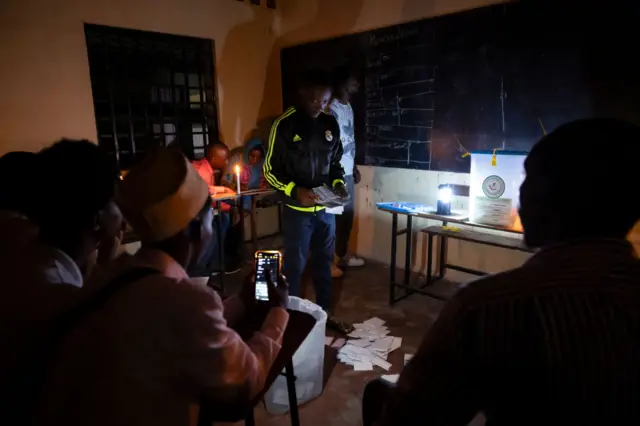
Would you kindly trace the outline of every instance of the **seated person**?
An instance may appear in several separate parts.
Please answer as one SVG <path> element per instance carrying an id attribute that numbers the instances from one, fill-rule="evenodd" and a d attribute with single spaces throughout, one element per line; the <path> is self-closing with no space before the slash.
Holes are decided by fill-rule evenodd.
<path id="1" fill-rule="evenodd" d="M 213 196 L 221 194 L 234 194 L 237 193 L 225 185 L 224 172 L 229 163 L 229 148 L 222 141 L 217 141 L 207 147 L 206 153 L 204 158 L 192 162 L 193 166 L 201 177 L 207 184 L 209 188 L 209 194 Z M 224 212 L 230 210 L 230 205 L 224 202 L 222 208 Z"/>
<path id="2" fill-rule="evenodd" d="M 261 140 L 255 139 L 248 142 L 247 143 L 244 149 L 245 158 L 242 166 L 240 178 L 242 191 L 261 189 L 269 188 L 263 174 L 264 150 Z"/>
<path id="3" fill-rule="evenodd" d="M 201 399 L 209 400 L 217 406 L 245 404 L 263 388 L 269 371 L 280 350 L 281 340 L 288 321 L 285 282 L 278 290 L 271 282 L 269 309 L 261 328 L 245 343 L 231 328 L 249 309 L 254 297 L 253 281 L 249 279 L 240 297 L 231 297 L 223 302 L 214 290 L 190 280 L 185 269 L 198 260 L 212 235 L 211 225 L 213 214 L 207 186 L 178 150 L 165 149 L 153 152 L 123 180 L 118 192 L 118 202 L 127 221 L 141 239 L 142 247 L 135 255 L 123 254 L 102 271 L 92 277 L 92 288 L 104 289 L 135 269 L 146 272 L 118 289 L 86 319 L 72 330 L 59 349 L 42 394 L 43 400 L 36 411 L 40 424 L 109 426 L 122 425 L 186 426 L 190 423 Z"/>
<path id="4" fill-rule="evenodd" d="M 388 390 L 386 406 L 376 426 L 438 425 L 465 426 L 481 411 L 490 425 L 635 425 L 640 417 L 640 285 L 640 264 L 625 236 L 640 217 L 640 204 L 625 201 L 637 190 L 637 163 L 640 156 L 640 128 L 625 122 L 611 119 L 591 119 L 577 121 L 561 126 L 534 146 L 525 163 L 526 178 L 520 189 L 520 214 L 526 244 L 539 249 L 522 267 L 471 282 L 446 305 L 414 356 L 401 374 L 395 389 Z M 365 389 L 365 417 L 372 423 L 370 413 L 380 410 L 382 398 L 373 398 Z M 379 382 L 367 390 L 385 393 Z M 594 203 L 594 194 L 603 194 L 602 203 Z M 593 166 L 593 152 L 598 154 L 598 167 Z M 607 208 L 609 200 L 615 200 L 611 210 Z M 614 145 L 616 149 L 601 149 L 607 145 Z"/>
<path id="5" fill-rule="evenodd" d="M 224 172 L 229 162 L 229 149 L 223 142 L 219 141 L 214 143 L 207 148 L 205 158 L 192 162 L 193 165 L 197 172 L 208 185 L 209 189 L 209 194 L 213 197 L 222 194 L 234 194 L 237 193 L 225 185 Z M 222 268 L 219 264 L 218 241 L 218 237 L 216 233 L 211 240 L 201 260 L 189 269 L 190 276 L 208 276 L 216 273 Z M 237 210 L 233 208 L 233 203 L 229 201 L 220 203 L 219 221 L 220 219 L 219 229 L 222 235 L 221 238 L 224 243 L 227 239 L 227 235 L 231 226 L 231 222 L 237 214 Z M 228 273 L 236 272 L 240 269 L 233 265 L 233 259 L 227 259 L 225 269 Z M 214 232 L 218 232 L 218 227 L 214 227 Z"/>
<path id="6" fill-rule="evenodd" d="M 121 224 L 121 214 L 113 199 L 118 176 L 116 165 L 97 145 L 88 141 L 62 140 L 39 152 L 30 170 L 39 186 L 23 196 L 29 197 L 24 211 L 37 228 L 37 237 L 2 260 L 3 277 L 2 282 L 3 296 L 0 300 L 0 340 L 4 346 L 0 356 L 0 400 L 20 416 L 21 407 L 31 396 L 26 388 L 37 373 L 36 365 L 49 353 L 41 350 L 41 342 L 52 333 L 52 324 L 78 301 L 84 284 L 83 271 L 98 248 L 118 234 Z"/>
<path id="7" fill-rule="evenodd" d="M 262 143 L 259 139 L 254 139 L 247 142 L 242 149 L 242 157 L 236 155 L 235 161 L 231 161 L 227 172 L 226 178 L 229 186 L 233 189 L 237 189 L 237 176 L 235 173 L 235 165 L 241 165 L 240 176 L 241 191 L 255 190 L 260 189 L 266 189 L 269 187 L 266 181 L 262 170 L 263 166 L 265 152 Z M 251 206 L 251 201 L 249 197 L 243 197 L 245 211 L 249 210 Z"/>

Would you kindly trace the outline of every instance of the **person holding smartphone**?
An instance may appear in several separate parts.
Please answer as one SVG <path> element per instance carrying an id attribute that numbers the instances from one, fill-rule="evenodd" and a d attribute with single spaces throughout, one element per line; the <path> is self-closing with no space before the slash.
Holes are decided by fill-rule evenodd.
<path id="1" fill-rule="evenodd" d="M 280 276 L 276 287 L 271 279 L 267 280 L 269 300 L 261 302 L 269 308 L 261 325 L 246 342 L 233 328 L 255 309 L 250 306 L 256 302 L 253 278 L 248 279 L 241 293 L 223 301 L 214 290 L 189 279 L 185 269 L 199 260 L 213 233 L 211 225 L 213 214 L 207 185 L 178 150 L 160 149 L 150 154 L 125 177 L 118 191 L 117 200 L 127 221 L 142 241 L 142 248 L 134 255 L 124 254 L 104 268 L 102 274 L 94 276 L 91 288 L 104 289 L 136 270 L 146 272 L 122 286 L 66 336 L 61 347 L 46 352 L 57 354 L 47 375 L 48 379 L 41 392 L 43 401 L 33 412 L 37 413 L 35 425 L 47 421 L 53 424 L 126 425 L 187 426 L 195 413 L 191 410 L 203 399 L 211 401 L 216 407 L 245 405 L 263 389 L 269 371 L 280 351 L 283 334 L 288 322 L 286 281 Z"/>

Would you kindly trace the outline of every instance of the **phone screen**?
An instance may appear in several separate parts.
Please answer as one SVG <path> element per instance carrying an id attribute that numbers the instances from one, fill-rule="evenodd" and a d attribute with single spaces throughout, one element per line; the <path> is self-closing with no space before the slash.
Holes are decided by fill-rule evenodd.
<path id="1" fill-rule="evenodd" d="M 266 271 L 269 270 L 273 284 L 276 284 L 280 266 L 280 253 L 276 251 L 258 251 L 255 256 L 256 260 L 256 277 L 255 296 L 256 300 L 261 300 L 265 301 L 268 300 L 268 289 L 266 277 Z"/>

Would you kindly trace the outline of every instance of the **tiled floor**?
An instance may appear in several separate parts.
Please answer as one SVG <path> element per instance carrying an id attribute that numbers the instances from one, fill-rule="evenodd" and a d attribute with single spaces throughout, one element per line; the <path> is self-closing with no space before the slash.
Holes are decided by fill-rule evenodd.
<path id="1" fill-rule="evenodd" d="M 388 306 L 388 291 L 389 269 L 382 265 L 370 264 L 362 268 L 350 270 L 343 279 L 334 281 L 337 304 L 336 315 L 347 321 L 360 322 L 374 316 L 379 317 L 387 322 L 392 334 L 403 338 L 401 349 L 391 354 L 389 360 L 393 364 L 390 373 L 398 373 L 403 365 L 403 353 L 414 353 L 422 338 L 442 308 L 443 303 L 431 298 L 415 294 L 392 307 Z M 325 373 L 329 376 L 323 394 L 318 398 L 300 407 L 301 426 L 325 425 L 340 426 L 357 426 L 361 424 L 361 399 L 365 384 L 370 380 L 384 373 L 381 369 L 371 372 L 354 372 L 352 367 L 337 363 L 333 359 L 326 359 L 327 366 Z M 255 412 L 257 425 L 272 426 L 281 426 L 290 425 L 289 415 L 274 415 L 267 413 L 261 405 Z M 451 293 L 455 287 L 451 284 L 443 282 L 440 289 L 443 293 Z M 307 298 L 313 299 L 312 285 L 307 285 Z"/>

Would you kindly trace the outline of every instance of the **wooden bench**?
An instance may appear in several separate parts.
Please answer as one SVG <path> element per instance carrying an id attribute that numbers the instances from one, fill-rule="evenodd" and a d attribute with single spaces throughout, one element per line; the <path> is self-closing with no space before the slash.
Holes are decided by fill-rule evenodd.
<path id="1" fill-rule="evenodd" d="M 389 289 L 389 304 L 391 305 L 415 293 L 426 295 L 436 299 L 446 301 L 449 297 L 426 288 L 435 282 L 443 278 L 447 268 L 464 272 L 475 275 L 487 275 L 485 272 L 446 263 L 446 240 L 450 238 L 512 250 L 527 252 L 533 251 L 524 245 L 520 238 L 512 238 L 481 231 L 475 229 L 484 229 L 506 233 L 522 235 L 521 230 L 511 227 L 503 227 L 469 221 L 466 213 L 461 211 L 453 212 L 449 215 L 438 215 L 435 208 L 423 208 L 419 210 L 406 210 L 396 205 L 401 203 L 377 203 L 377 208 L 392 215 L 391 232 L 391 249 Z M 443 226 L 431 226 L 419 231 L 428 235 L 428 262 L 426 282 L 421 285 L 412 285 L 411 280 L 411 263 L 413 247 L 413 217 L 441 222 Z M 405 244 L 405 264 L 403 278 L 399 283 L 396 279 L 396 261 L 398 237 L 406 235 Z M 433 249 L 433 236 L 439 237 L 439 268 L 437 277 L 432 277 Z M 398 229 L 398 216 L 406 216 L 406 228 Z M 449 227 L 443 227 L 449 224 L 462 225 L 465 229 L 453 229 Z M 396 288 L 404 289 L 403 295 L 396 296 Z"/>
<path id="2" fill-rule="evenodd" d="M 534 250 L 526 246 L 521 238 L 514 238 L 478 231 L 466 229 L 448 229 L 442 226 L 431 226 L 419 231 L 427 235 L 427 273 L 425 287 L 443 278 L 446 270 L 450 269 L 459 271 L 474 275 L 482 276 L 488 274 L 487 272 L 476 270 L 446 262 L 446 243 L 447 239 L 455 239 L 472 243 L 525 252 L 532 253 Z M 435 278 L 432 273 L 433 255 L 433 241 L 434 237 L 439 237 L 439 248 L 440 252 L 439 261 L 438 274 Z"/>
<path id="3" fill-rule="evenodd" d="M 476 270 L 446 262 L 446 243 L 447 239 L 455 239 L 472 243 L 531 253 L 533 250 L 527 247 L 520 238 L 507 237 L 490 233 L 466 229 L 458 229 L 454 230 L 441 226 L 431 226 L 421 230 L 420 232 L 427 234 L 427 262 L 426 281 L 419 287 L 405 283 L 392 283 L 391 285 L 404 289 L 406 291 L 399 297 L 395 298 L 394 303 L 412 294 L 417 293 L 429 296 L 444 301 L 449 300 L 449 297 L 432 291 L 427 287 L 444 278 L 444 275 L 447 269 L 455 270 L 474 275 L 483 276 L 489 273 Z M 433 258 L 434 252 L 433 243 L 434 237 L 439 237 L 439 259 L 438 274 L 434 277 L 432 272 Z"/>

